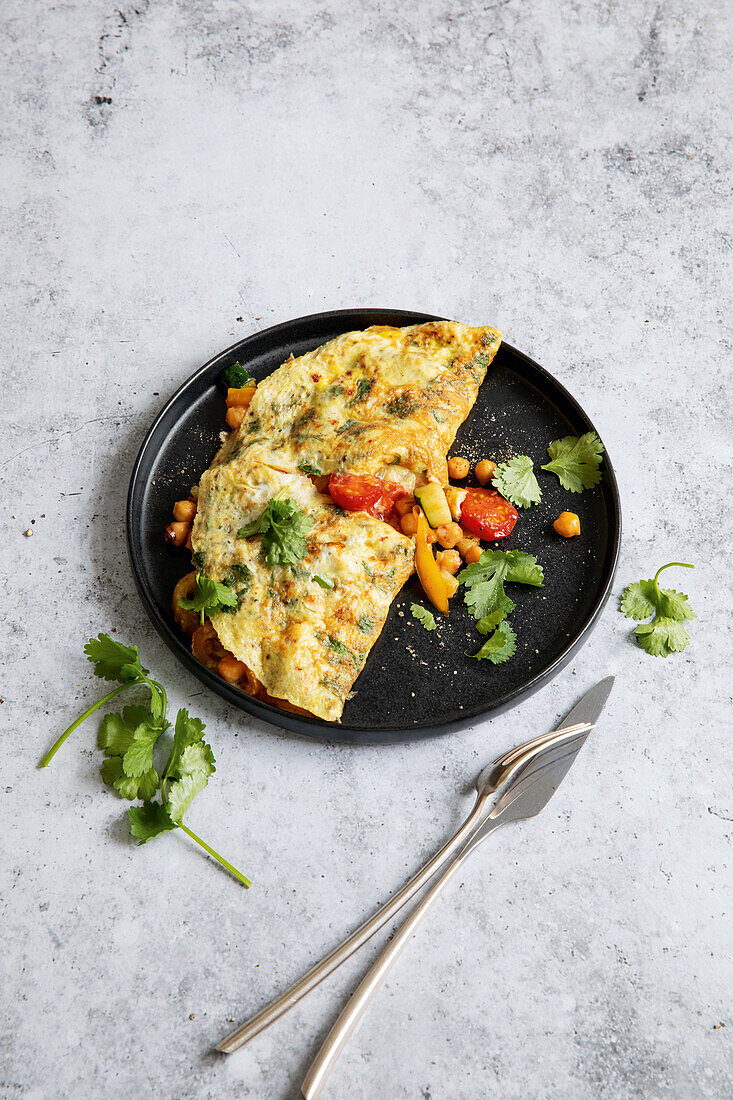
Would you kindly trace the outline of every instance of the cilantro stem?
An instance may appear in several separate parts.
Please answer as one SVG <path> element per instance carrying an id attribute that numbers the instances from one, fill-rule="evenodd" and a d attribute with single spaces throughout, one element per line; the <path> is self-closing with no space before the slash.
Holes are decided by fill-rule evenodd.
<path id="1" fill-rule="evenodd" d="M 227 870 L 247 888 L 251 887 L 251 882 L 219 854 L 199 837 L 182 822 L 178 822 L 178 826 L 220 864 Z"/>
<path id="2" fill-rule="evenodd" d="M 119 686 L 104 696 L 92 705 L 79 716 L 59 737 L 40 762 L 39 767 L 46 767 L 71 733 L 93 713 L 120 693 L 128 688 L 136 685 L 140 681 L 133 681 Z"/>
<path id="3" fill-rule="evenodd" d="M 678 562 L 672 562 L 668 563 L 660 568 L 655 575 L 654 580 L 655 584 L 656 584 L 661 573 L 668 568 L 673 567 L 695 568 L 693 564 Z"/>

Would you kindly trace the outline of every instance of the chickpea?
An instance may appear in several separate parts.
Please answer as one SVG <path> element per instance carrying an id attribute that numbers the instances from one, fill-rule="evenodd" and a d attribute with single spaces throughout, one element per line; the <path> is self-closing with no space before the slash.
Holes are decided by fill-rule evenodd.
<path id="1" fill-rule="evenodd" d="M 580 535 L 580 522 L 577 514 L 571 512 L 563 511 L 553 523 L 553 527 L 556 532 L 563 537 L 568 538 Z"/>
<path id="2" fill-rule="evenodd" d="M 470 469 L 470 463 L 466 458 L 459 456 L 455 456 L 448 459 L 448 472 L 450 477 L 456 479 L 463 479 L 467 477 Z"/>
<path id="3" fill-rule="evenodd" d="M 311 479 L 318 492 L 322 493 L 326 493 L 330 479 L 330 475 L 326 474 L 324 475 L 312 476 Z"/>
<path id="4" fill-rule="evenodd" d="M 189 534 L 190 526 L 187 522 L 173 522 L 166 526 L 164 534 L 165 540 L 168 544 L 179 547 L 184 545 Z"/>
<path id="5" fill-rule="evenodd" d="M 464 560 L 467 565 L 475 564 L 479 561 L 482 552 L 481 548 L 478 544 L 474 544 L 464 555 Z"/>
<path id="6" fill-rule="evenodd" d="M 228 426 L 233 429 L 237 429 L 241 424 L 246 414 L 246 409 L 241 406 L 233 406 L 227 409 L 225 420 Z"/>
<path id="7" fill-rule="evenodd" d="M 196 512 L 196 502 L 190 499 L 177 501 L 174 505 L 173 510 L 173 514 L 175 521 L 192 522 Z"/>
<path id="8" fill-rule="evenodd" d="M 436 531 L 437 538 L 443 548 L 450 549 L 456 546 L 459 541 L 463 538 L 463 532 L 459 524 L 454 522 L 438 527 Z"/>
<path id="9" fill-rule="evenodd" d="M 458 571 L 462 563 L 460 555 L 456 550 L 448 549 L 437 553 L 436 558 L 437 562 L 441 569 L 453 575 Z"/>
<path id="10" fill-rule="evenodd" d="M 417 518 L 411 511 L 402 516 L 400 523 L 400 526 L 403 533 L 408 536 L 413 536 L 417 533 L 418 522 Z"/>
<path id="11" fill-rule="evenodd" d="M 228 408 L 237 407 L 247 408 L 253 398 L 255 391 L 255 384 L 249 384 L 240 388 L 229 388 L 227 394 L 226 403 Z"/>
<path id="12" fill-rule="evenodd" d="M 185 548 L 190 551 L 194 550 L 193 549 L 192 542 L 192 532 L 191 528 L 189 528 L 187 536 L 185 543 Z"/>
<path id="13" fill-rule="evenodd" d="M 461 556 L 464 558 L 466 554 L 470 549 L 478 544 L 476 538 L 464 537 L 457 543 L 456 548 Z"/>
<path id="14" fill-rule="evenodd" d="M 401 517 L 412 511 L 415 501 L 413 496 L 406 496 L 406 497 L 398 499 L 395 504 L 395 509 L 398 515 Z"/>
<path id="15" fill-rule="evenodd" d="M 449 599 L 454 596 L 458 588 L 458 582 L 452 574 L 441 568 L 441 576 L 445 584 L 447 595 Z"/>
<path id="16" fill-rule="evenodd" d="M 246 672 L 246 665 L 231 655 L 227 655 L 218 662 L 217 671 L 221 677 L 230 683 L 236 683 L 243 678 Z"/>
<path id="17" fill-rule="evenodd" d="M 483 459 L 476 464 L 475 469 L 475 476 L 481 485 L 485 485 L 492 480 L 495 475 L 497 467 L 496 463 L 487 459 Z"/>

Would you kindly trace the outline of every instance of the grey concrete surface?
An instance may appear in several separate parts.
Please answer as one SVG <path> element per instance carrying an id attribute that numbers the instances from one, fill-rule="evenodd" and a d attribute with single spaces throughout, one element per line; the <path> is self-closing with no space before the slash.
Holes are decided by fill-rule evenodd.
<path id="1" fill-rule="evenodd" d="M 415 940 L 333 1075 L 328 1096 L 342 1100 L 723 1099 L 732 1096 L 730 483 L 731 32 L 725 3 L 635 0 L 377 3 L 205 0 L 6 0 L 2 7 L 3 434 L 0 451 L 4 648 L 2 700 L 0 1096 L 11 1098 L 292 1099 L 320 1039 L 384 936 L 269 1032 L 228 1060 L 211 1052 L 218 1037 L 298 975 L 403 881 L 463 817 L 475 771 L 496 752 L 550 726 L 601 674 L 619 677 L 605 720 L 544 817 L 503 832 L 473 860 Z M 264 326 L 315 310 L 387 304 L 494 324 L 571 388 L 599 426 L 617 468 L 625 511 L 625 540 L 615 596 L 590 642 L 556 681 L 510 713 L 459 735 L 411 746 L 355 748 L 304 742 L 237 714 L 184 673 L 150 627 L 133 587 L 124 545 L 123 506 L 132 459 L 154 415 L 175 388 L 213 352 Z M 145 662 L 170 686 L 172 706 L 187 705 L 207 722 L 219 770 L 190 813 L 191 825 L 251 874 L 256 886 L 247 894 L 177 833 L 137 849 L 125 834 L 122 803 L 100 783 L 92 724 L 80 730 L 47 772 L 35 769 L 40 753 L 97 689 L 81 653 L 87 636 L 107 628 L 140 645 Z M 656 661 L 636 650 L 615 600 L 624 585 L 671 559 L 694 561 L 697 571 L 669 581 L 688 592 L 699 615 L 686 653 Z"/>

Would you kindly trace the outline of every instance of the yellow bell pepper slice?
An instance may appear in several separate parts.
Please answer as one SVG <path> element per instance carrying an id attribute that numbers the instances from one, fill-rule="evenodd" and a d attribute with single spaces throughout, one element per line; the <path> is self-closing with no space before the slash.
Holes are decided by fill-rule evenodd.
<path id="1" fill-rule="evenodd" d="M 445 615 L 449 615 L 446 585 L 427 539 L 427 522 L 424 514 L 421 510 L 415 509 L 417 517 L 417 530 L 415 536 L 416 549 L 415 558 L 418 575 L 424 590 L 426 594 L 435 607 Z"/>

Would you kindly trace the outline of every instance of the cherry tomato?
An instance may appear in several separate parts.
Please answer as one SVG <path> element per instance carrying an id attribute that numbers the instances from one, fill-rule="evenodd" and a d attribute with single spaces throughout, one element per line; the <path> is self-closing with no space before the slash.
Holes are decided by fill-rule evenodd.
<path id="1" fill-rule="evenodd" d="M 399 529 L 399 522 L 393 522 L 396 518 L 394 510 L 395 503 L 408 495 L 407 491 L 398 483 L 385 481 L 383 484 L 383 493 L 379 500 L 372 506 L 367 509 L 370 514 L 376 517 L 387 521 L 391 523 Z"/>
<path id="2" fill-rule="evenodd" d="M 379 501 L 384 491 L 384 482 L 374 475 L 345 473 L 334 473 L 330 476 L 328 488 L 330 495 L 336 504 L 348 511 L 367 510 Z"/>
<path id="3" fill-rule="evenodd" d="M 335 473 L 330 476 L 328 489 L 333 501 L 348 511 L 365 511 L 376 518 L 392 522 L 395 502 L 409 494 L 399 483 L 389 482 L 370 474 Z"/>
<path id="4" fill-rule="evenodd" d="M 494 540 L 505 537 L 511 533 L 518 519 L 518 513 L 514 506 L 494 490 L 478 488 L 469 488 L 461 505 L 460 520 L 461 526 L 472 534 L 486 540 Z"/>

